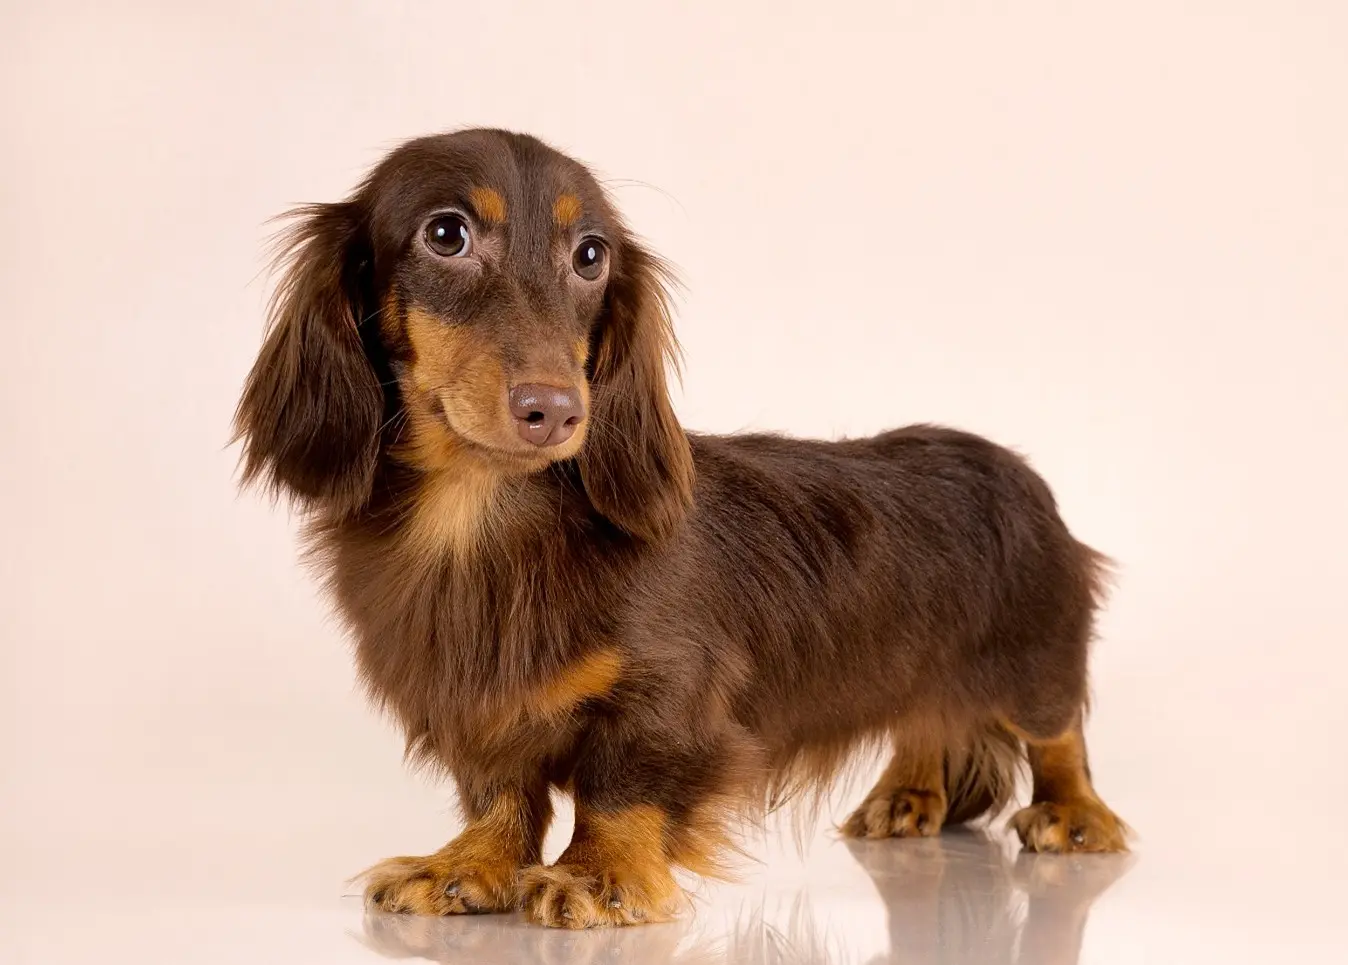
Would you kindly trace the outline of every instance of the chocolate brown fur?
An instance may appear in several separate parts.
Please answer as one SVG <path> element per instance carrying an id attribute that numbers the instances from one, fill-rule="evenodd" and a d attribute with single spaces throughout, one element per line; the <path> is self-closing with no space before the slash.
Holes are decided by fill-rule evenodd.
<path id="1" fill-rule="evenodd" d="M 1123 826 L 1092 792 L 1080 734 L 1093 615 L 1100 598 L 1103 558 L 1071 536 L 1044 481 L 1018 456 L 976 435 L 925 425 L 839 442 L 686 433 L 673 414 L 664 374 L 675 353 L 661 263 L 633 238 L 585 168 L 527 136 L 480 129 L 411 141 L 388 156 L 349 200 L 301 209 L 269 333 L 245 387 L 237 418 L 245 476 L 292 498 L 306 515 L 311 551 L 356 642 L 360 673 L 372 696 L 402 724 L 411 757 L 453 776 L 470 823 L 465 835 L 428 859 L 395 859 L 370 871 L 368 899 L 379 908 L 429 913 L 507 909 L 520 900 L 539 922 L 577 926 L 655 919 L 671 913 L 670 864 L 713 873 L 736 815 L 827 783 L 860 742 L 893 740 L 896 761 L 843 830 L 867 837 L 930 833 L 1002 808 L 1027 744 L 1041 799 L 1016 819 L 1027 846 L 1079 851 L 1123 848 Z M 583 387 L 589 414 L 573 439 L 548 451 L 514 440 L 505 390 L 524 380 Z M 573 793 L 585 824 L 558 870 L 535 868 L 555 786 Z M 442 259 L 422 239 L 428 217 L 452 208 L 472 226 L 474 262 Z M 593 283 L 567 273 L 579 238 L 603 237 L 609 249 L 605 276 Z M 492 197 L 491 214 L 474 217 L 473 198 Z M 500 862 L 520 873 L 507 887 Z"/>

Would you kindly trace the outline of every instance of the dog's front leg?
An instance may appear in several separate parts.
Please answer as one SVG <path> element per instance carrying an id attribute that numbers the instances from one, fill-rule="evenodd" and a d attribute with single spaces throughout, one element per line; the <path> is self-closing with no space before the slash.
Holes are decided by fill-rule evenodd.
<path id="1" fill-rule="evenodd" d="M 540 861 L 542 842 L 552 812 L 546 783 L 542 777 L 529 784 L 510 784 L 476 790 L 462 789 L 463 807 L 470 821 L 459 835 L 433 855 L 391 858 L 362 873 L 367 907 L 377 910 L 428 915 L 442 915 L 508 911 L 518 907 L 520 870 Z"/>
<path id="2" fill-rule="evenodd" d="M 532 920 L 551 927 L 582 928 L 605 925 L 625 925 L 668 920 L 678 913 L 686 900 L 671 871 L 675 864 L 703 873 L 715 872 L 717 853 L 729 845 L 726 831 L 727 803 L 734 800 L 748 743 L 729 727 L 718 733 L 705 731 L 706 721 L 680 728 L 655 723 L 634 710 L 592 721 L 583 737 L 572 780 L 576 817 L 574 837 L 554 865 L 526 869 L 521 880 L 522 905 Z"/>

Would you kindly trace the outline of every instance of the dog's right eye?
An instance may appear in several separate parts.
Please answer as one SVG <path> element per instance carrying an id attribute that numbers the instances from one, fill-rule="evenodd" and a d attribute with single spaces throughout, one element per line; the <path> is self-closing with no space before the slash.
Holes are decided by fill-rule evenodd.
<path id="1" fill-rule="evenodd" d="M 471 236 L 466 221 L 458 215 L 448 214 L 435 217 L 426 225 L 425 236 L 427 245 L 434 253 L 443 257 L 464 257 L 471 249 Z"/>

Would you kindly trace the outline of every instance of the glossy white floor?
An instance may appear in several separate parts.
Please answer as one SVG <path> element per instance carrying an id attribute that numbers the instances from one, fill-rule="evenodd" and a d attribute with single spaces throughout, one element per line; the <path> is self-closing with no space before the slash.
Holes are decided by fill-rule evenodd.
<path id="1" fill-rule="evenodd" d="M 960 830 L 925 841 L 845 842 L 821 833 L 801 858 L 782 835 L 753 847 L 763 863 L 746 867 L 738 885 L 693 884 L 691 911 L 676 923 L 584 932 L 544 930 L 512 915 L 435 919 L 363 913 L 360 899 L 323 874 L 333 854 L 350 855 L 352 840 L 275 828 L 242 838 L 198 836 L 34 847 L 32 842 L 7 849 L 0 931 L 0 961 L 22 965 L 88 963 L 350 963 L 402 959 L 455 963 L 774 963 L 1045 963 L 1342 963 L 1347 945 L 1343 921 L 1345 841 L 1332 822 L 1318 830 L 1305 813 L 1288 813 L 1285 825 L 1203 819 L 1199 812 L 1188 825 L 1145 836 L 1130 856 L 1040 856 L 1020 854 L 1004 833 Z M 1256 779 L 1224 799 L 1223 808 L 1237 811 L 1239 798 L 1269 794 L 1267 785 Z M 560 826 L 549 842 L 553 854 L 566 834 Z M 101 803 L 93 796 L 82 804 L 96 811 Z"/>

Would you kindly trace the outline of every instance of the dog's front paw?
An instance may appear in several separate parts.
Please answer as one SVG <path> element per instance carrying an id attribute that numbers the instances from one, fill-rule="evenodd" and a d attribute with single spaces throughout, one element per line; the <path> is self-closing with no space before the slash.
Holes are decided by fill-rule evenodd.
<path id="1" fill-rule="evenodd" d="M 520 888 L 524 910 L 532 920 L 545 926 L 574 929 L 668 921 L 678 914 L 683 895 L 668 869 L 642 874 L 633 869 L 614 868 L 597 869 L 574 863 L 537 866 L 523 872 Z"/>
<path id="2" fill-rule="evenodd" d="M 891 837 L 929 837 L 940 833 L 947 811 L 947 804 L 944 793 L 904 788 L 872 795 L 854 812 L 842 826 L 842 832 L 846 837 L 875 839 Z"/>
<path id="3" fill-rule="evenodd" d="M 396 857 L 382 862 L 359 876 L 365 885 L 365 904 L 370 910 L 434 916 L 510 911 L 517 906 L 518 866 L 508 861 L 489 862 L 457 859 L 451 854 L 438 853 L 424 857 Z"/>
<path id="4" fill-rule="evenodd" d="M 1010 823 L 1027 851 L 1044 853 L 1107 852 L 1127 852 L 1127 827 L 1104 804 L 1088 799 L 1065 803 L 1044 802 L 1022 809 L 1011 818 Z"/>

